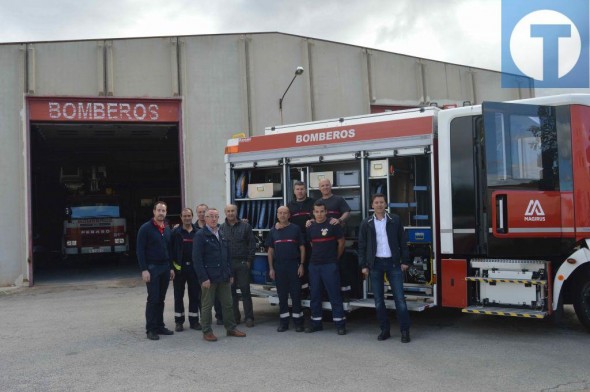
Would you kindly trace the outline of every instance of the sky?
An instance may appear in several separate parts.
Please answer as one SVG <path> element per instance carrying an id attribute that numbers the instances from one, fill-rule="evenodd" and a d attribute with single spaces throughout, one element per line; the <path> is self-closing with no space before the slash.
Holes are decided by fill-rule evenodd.
<path id="1" fill-rule="evenodd" d="M 280 32 L 356 45 L 424 58 L 500 71 L 501 65 L 501 0 L 290 0 L 103 0 L 0 0 L 0 42 L 19 42 L 111 38 L 260 32 Z"/>

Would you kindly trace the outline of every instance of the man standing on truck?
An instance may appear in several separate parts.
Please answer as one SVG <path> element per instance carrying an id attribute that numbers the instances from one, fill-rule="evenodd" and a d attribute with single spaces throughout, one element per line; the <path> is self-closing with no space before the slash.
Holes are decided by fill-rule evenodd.
<path id="1" fill-rule="evenodd" d="M 217 337 L 213 333 L 211 326 L 212 316 L 210 311 L 217 297 L 223 309 L 223 320 L 228 336 L 245 337 L 246 334 L 238 330 L 233 315 L 231 292 L 231 285 L 234 281 L 231 265 L 229 243 L 220 230 L 218 225 L 219 213 L 217 209 L 211 208 L 205 213 L 206 226 L 198 231 L 195 237 L 193 249 L 193 266 L 198 276 L 202 291 L 201 302 L 202 307 L 201 320 L 204 340 L 212 342 L 217 341 Z"/>
<path id="2" fill-rule="evenodd" d="M 321 199 L 326 207 L 327 220 L 333 225 L 339 225 L 343 226 L 346 220 L 349 218 L 351 209 L 347 202 L 340 196 L 332 194 L 332 185 L 329 179 L 321 179 L 318 184 L 320 191 L 322 195 Z M 352 276 L 351 268 L 346 264 L 341 261 L 339 264 L 339 269 L 341 277 L 341 292 L 344 301 L 348 302 L 350 299 Z"/>
<path id="3" fill-rule="evenodd" d="M 295 199 L 289 202 L 287 206 L 290 214 L 290 222 L 300 228 L 301 232 L 305 239 L 306 233 L 306 222 L 313 217 L 313 208 L 315 200 L 307 196 L 306 184 L 301 181 L 294 181 L 294 193 Z M 302 298 L 309 298 L 309 282 L 308 275 L 309 257 L 311 253 L 311 247 L 307 241 L 305 244 L 305 252 L 306 258 L 304 266 L 304 273 L 301 277 L 301 284 Z M 280 220 L 276 227 L 280 230 Z"/>
<path id="4" fill-rule="evenodd" d="M 288 299 L 290 294 L 292 303 L 292 315 L 296 332 L 304 332 L 301 303 L 300 278 L 304 275 L 305 253 L 305 243 L 303 235 L 299 227 L 289 222 L 289 210 L 286 206 L 282 206 L 277 209 L 277 218 L 282 227 L 280 231 L 272 227 L 266 241 L 268 248 L 269 275 L 271 279 L 275 280 L 279 301 L 280 323 L 277 332 L 283 332 L 288 330 L 290 313 Z"/>
<path id="5" fill-rule="evenodd" d="M 173 265 L 176 271 L 173 283 L 174 289 L 175 311 L 175 331 L 179 332 L 183 331 L 183 326 L 185 319 L 184 296 L 186 286 L 188 286 L 189 308 L 188 317 L 190 329 L 201 330 L 201 326 L 199 322 L 200 296 L 200 285 L 192 264 L 192 256 L 193 240 L 198 229 L 192 224 L 193 212 L 190 208 L 184 208 L 181 213 L 182 226 L 176 227 L 172 232 Z"/>
<path id="6" fill-rule="evenodd" d="M 165 202 L 157 201 L 153 209 L 154 218 L 143 224 L 138 231 L 136 251 L 140 268 L 142 272 L 142 278 L 146 285 L 148 293 L 146 307 L 146 328 L 147 338 L 151 340 L 158 340 L 160 335 L 173 335 L 172 331 L 166 328 L 163 320 L 165 296 L 170 280 L 174 279 L 175 274 L 172 266 L 171 253 L 171 231 L 165 222 L 167 207 Z"/>
<path id="7" fill-rule="evenodd" d="M 309 273 L 311 296 L 311 326 L 306 329 L 305 333 L 311 333 L 323 330 L 322 321 L 322 285 L 326 289 L 332 309 L 333 320 L 337 329 L 338 335 L 346 335 L 345 318 L 343 304 L 340 288 L 340 279 L 338 267 L 338 262 L 344 251 L 344 239 L 341 226 L 331 224 L 326 218 L 326 208 L 322 200 L 315 201 L 313 213 L 315 220 L 307 229 L 307 236 L 312 248 L 310 260 Z"/>
<path id="8" fill-rule="evenodd" d="M 360 226 L 358 246 L 359 262 L 365 277 L 370 276 L 374 297 L 376 312 L 380 324 L 381 332 L 378 336 L 379 342 L 390 338 L 390 325 L 384 300 L 384 274 L 387 276 L 395 303 L 397 317 L 400 323 L 401 337 L 401 342 L 406 343 L 410 342 L 410 319 L 403 289 L 403 272 L 409 268 L 409 253 L 404 229 L 398 216 L 394 214 L 387 214 L 385 211 L 387 203 L 384 194 L 375 194 L 372 198 L 373 215 L 364 219 Z"/>
<path id="9" fill-rule="evenodd" d="M 250 267 L 255 255 L 256 244 L 252 229 L 249 224 L 238 219 L 236 205 L 228 204 L 225 209 L 226 220 L 220 227 L 220 231 L 229 242 L 230 248 L 231 262 L 234 279 L 234 284 L 232 285 L 233 309 L 235 320 L 238 325 L 241 320 L 241 316 L 239 308 L 239 298 L 236 289 L 240 289 L 244 312 L 245 323 L 247 327 L 254 327 L 254 320 L 253 307 L 250 289 Z"/>

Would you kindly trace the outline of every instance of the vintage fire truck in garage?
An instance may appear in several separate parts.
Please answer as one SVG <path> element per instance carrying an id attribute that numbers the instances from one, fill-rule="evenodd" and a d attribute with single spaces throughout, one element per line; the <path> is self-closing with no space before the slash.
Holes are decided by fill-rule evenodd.
<path id="1" fill-rule="evenodd" d="M 485 102 L 481 105 L 442 110 L 430 107 L 268 128 L 265 135 L 229 140 L 226 149 L 227 200 L 238 205 L 241 217 L 251 220 L 261 243 L 274 221 L 275 208 L 291 199 L 293 180 L 302 180 L 309 184 L 310 197 L 319 197 L 318 178 L 330 178 L 333 183 L 333 192 L 345 197 L 353 212 L 346 226 L 347 255 L 354 259 L 359 224 L 370 212 L 370 196 L 376 193 L 385 193 L 390 212 L 400 216 L 407 232 L 412 265 L 406 274 L 404 288 L 409 308 L 418 312 L 434 306 L 458 308 L 467 313 L 541 319 L 559 312 L 565 304 L 573 304 L 578 318 L 590 330 L 590 95 L 564 95 L 509 102 Z M 348 309 L 374 306 L 369 282 L 362 281 L 356 266 L 354 297 L 348 304 Z M 393 300 L 388 300 L 388 307 L 394 308 Z M 266 256 L 260 248 L 260 261 Z"/>

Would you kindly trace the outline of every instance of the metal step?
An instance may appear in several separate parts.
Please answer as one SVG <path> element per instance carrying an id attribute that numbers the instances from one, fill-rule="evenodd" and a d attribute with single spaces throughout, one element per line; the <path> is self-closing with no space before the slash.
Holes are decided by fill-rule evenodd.
<path id="1" fill-rule="evenodd" d="M 279 299 L 277 295 L 273 295 L 275 296 L 268 296 L 268 300 L 271 305 L 278 305 L 279 303 Z M 327 310 L 332 310 L 331 305 L 329 301 L 323 301 L 322 304 L 322 309 Z M 343 306 L 344 310 L 348 312 L 348 311 L 353 310 L 352 309 L 349 302 L 343 302 Z M 309 308 L 311 300 L 305 299 L 301 301 L 302 305 L 302 307 L 306 307 Z M 292 304 L 290 297 L 288 301 L 290 307 Z"/>
<path id="2" fill-rule="evenodd" d="M 523 279 L 500 279 L 496 278 L 478 277 L 465 277 L 465 281 L 477 281 L 489 283 L 512 283 L 530 285 L 547 285 L 547 280 Z"/>
<path id="3" fill-rule="evenodd" d="M 431 303 L 412 301 L 406 301 L 407 306 L 409 311 L 416 311 L 420 312 L 430 308 L 434 307 L 435 305 Z M 358 300 L 352 300 L 349 304 L 352 309 L 357 308 L 375 308 L 374 299 L 360 299 Z M 395 302 L 392 300 L 385 300 L 385 304 L 387 309 L 395 309 Z"/>
<path id="4" fill-rule="evenodd" d="M 526 309 L 510 308 L 494 307 L 474 306 L 470 306 L 461 310 L 465 313 L 476 314 L 489 315 L 500 316 L 515 317 L 528 318 L 543 319 L 548 315 L 548 311 L 542 311 Z"/>

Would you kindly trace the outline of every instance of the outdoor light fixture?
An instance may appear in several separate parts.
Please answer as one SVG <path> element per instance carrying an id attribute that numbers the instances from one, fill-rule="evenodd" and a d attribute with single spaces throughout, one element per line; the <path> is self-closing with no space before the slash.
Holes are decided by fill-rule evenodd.
<path id="1" fill-rule="evenodd" d="M 289 89 L 293 83 L 296 77 L 304 73 L 304 68 L 300 66 L 298 66 L 295 71 L 295 73 L 292 79 L 287 88 L 280 99 L 279 100 L 279 107 L 281 122 L 281 126 L 283 123 L 283 117 L 282 106 L 284 98 Z"/>

